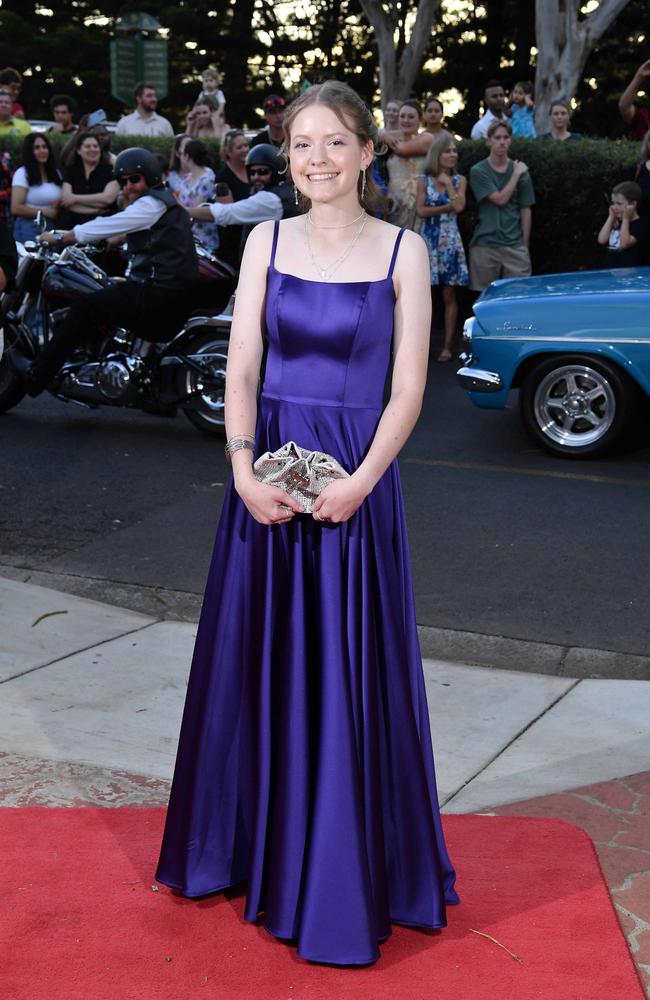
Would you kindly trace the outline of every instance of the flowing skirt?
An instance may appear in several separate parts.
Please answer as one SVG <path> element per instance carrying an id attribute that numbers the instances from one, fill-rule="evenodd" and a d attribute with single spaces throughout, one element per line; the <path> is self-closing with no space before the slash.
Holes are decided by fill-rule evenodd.
<path id="1" fill-rule="evenodd" d="M 263 913 L 263 926 L 278 937 L 297 940 L 299 954 L 308 959 L 335 964 L 364 964 L 378 958 L 378 943 L 389 935 L 391 922 L 427 927 L 445 926 L 445 903 L 459 902 L 440 824 L 427 706 L 414 611 L 408 549 L 398 471 L 394 462 L 354 516 L 342 525 L 329 525 L 298 514 L 291 524 L 264 527 L 253 520 L 231 486 L 224 501 L 194 654 L 171 796 L 157 879 L 189 896 L 200 896 L 248 880 L 246 920 L 254 921 Z M 290 441 L 334 455 L 350 471 L 358 466 L 374 433 L 380 411 L 294 403 L 262 395 L 257 430 L 258 454 Z"/>

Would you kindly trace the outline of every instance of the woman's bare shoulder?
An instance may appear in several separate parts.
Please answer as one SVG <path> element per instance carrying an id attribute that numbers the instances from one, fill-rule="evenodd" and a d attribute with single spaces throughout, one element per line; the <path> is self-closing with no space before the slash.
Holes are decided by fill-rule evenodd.
<path id="1" fill-rule="evenodd" d="M 398 226 L 380 219 L 372 218 L 372 238 L 382 245 L 393 247 L 401 230 Z M 420 236 L 412 231 L 405 228 L 400 243 L 400 252 L 403 247 L 416 247 L 420 244 L 426 246 Z"/>
<path id="2" fill-rule="evenodd" d="M 271 250 L 275 223 L 271 219 L 257 224 L 251 231 L 246 241 L 246 249 L 248 250 L 249 246 L 254 249 L 256 253 L 263 253 L 265 249 Z"/>
<path id="3" fill-rule="evenodd" d="M 426 243 L 420 235 L 408 229 L 404 229 L 395 265 L 395 273 L 398 278 L 403 278 L 413 274 L 415 269 L 424 268 L 429 274 L 429 259 Z"/>

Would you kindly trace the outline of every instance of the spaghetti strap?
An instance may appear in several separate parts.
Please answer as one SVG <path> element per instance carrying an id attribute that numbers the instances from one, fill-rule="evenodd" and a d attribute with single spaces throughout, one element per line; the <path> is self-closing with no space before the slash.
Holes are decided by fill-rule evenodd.
<path id="1" fill-rule="evenodd" d="M 278 239 L 279 231 L 279 220 L 275 220 L 274 225 L 273 239 L 272 244 L 270 262 L 270 266 L 274 268 L 275 264 L 275 258 Z"/>
<path id="2" fill-rule="evenodd" d="M 396 238 L 388 272 L 387 278 L 392 277 L 396 260 L 397 255 L 399 248 L 400 243 L 405 230 L 404 228 L 401 228 Z"/>

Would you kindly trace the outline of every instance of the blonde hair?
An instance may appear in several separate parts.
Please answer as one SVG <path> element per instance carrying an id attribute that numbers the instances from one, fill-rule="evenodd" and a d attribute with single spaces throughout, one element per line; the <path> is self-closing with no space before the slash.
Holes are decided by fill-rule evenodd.
<path id="1" fill-rule="evenodd" d="M 504 128 L 510 137 L 512 137 L 512 126 L 508 120 L 495 119 L 489 123 L 487 130 L 486 137 L 491 138 L 499 128 Z"/>
<path id="2" fill-rule="evenodd" d="M 361 147 L 371 143 L 376 149 L 378 141 L 378 129 L 370 111 L 358 94 L 346 84 L 335 80 L 329 80 L 321 84 L 310 87 L 301 94 L 288 106 L 283 117 L 283 133 L 284 139 L 281 151 L 287 156 L 292 126 L 297 116 L 304 108 L 317 104 L 321 104 L 333 112 L 346 129 L 355 134 Z M 366 180 L 365 195 L 361 197 L 362 183 L 361 173 L 358 181 L 357 188 L 360 204 L 368 211 L 372 212 L 381 200 L 373 180 L 370 165 L 366 171 Z M 303 201 L 309 206 L 309 200 L 303 197 Z"/>
<path id="3" fill-rule="evenodd" d="M 201 75 L 202 81 L 205 81 L 206 77 L 211 77 L 217 80 L 217 86 L 220 86 L 222 82 L 222 75 L 218 68 L 214 65 L 210 65 L 204 69 Z"/>
<path id="4" fill-rule="evenodd" d="M 440 156 L 452 145 L 456 143 L 453 136 L 449 131 L 441 130 L 435 137 L 428 150 L 422 169 L 423 173 L 433 176 L 437 176 L 440 172 Z"/>

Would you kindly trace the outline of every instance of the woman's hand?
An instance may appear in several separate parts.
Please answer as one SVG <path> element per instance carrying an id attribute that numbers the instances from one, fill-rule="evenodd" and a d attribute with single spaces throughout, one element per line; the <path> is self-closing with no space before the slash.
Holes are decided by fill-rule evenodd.
<path id="1" fill-rule="evenodd" d="M 367 496 L 368 491 L 359 480 L 352 476 L 348 478 L 334 481 L 323 490 L 315 502 L 312 513 L 315 520 L 336 523 L 347 521 L 358 509 Z"/>
<path id="2" fill-rule="evenodd" d="M 61 197 L 61 205 L 65 208 L 70 208 L 75 202 L 75 195 L 71 192 L 64 192 Z"/>
<path id="3" fill-rule="evenodd" d="M 260 482 L 252 476 L 248 476 L 244 481 L 235 483 L 235 489 L 253 518 L 259 523 L 267 525 L 291 522 L 297 513 L 304 513 L 304 509 L 301 504 L 279 488 Z"/>
<path id="4" fill-rule="evenodd" d="M 391 151 L 396 151 L 401 141 L 401 134 L 394 132 L 385 132 L 382 137 L 383 142 Z"/>
<path id="5" fill-rule="evenodd" d="M 49 206 L 41 208 L 42 215 L 46 218 L 51 220 L 55 220 L 57 216 L 58 212 L 58 201 L 55 205 Z"/>

